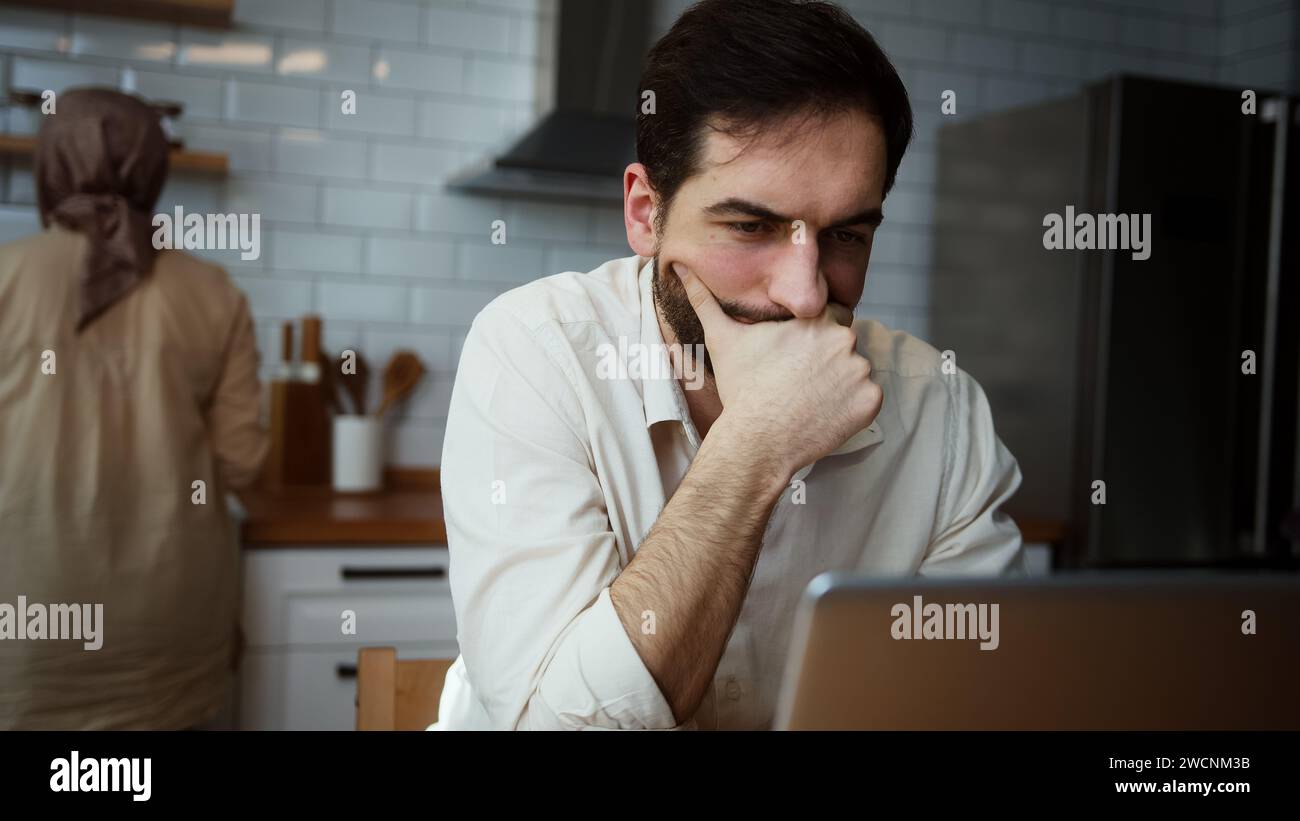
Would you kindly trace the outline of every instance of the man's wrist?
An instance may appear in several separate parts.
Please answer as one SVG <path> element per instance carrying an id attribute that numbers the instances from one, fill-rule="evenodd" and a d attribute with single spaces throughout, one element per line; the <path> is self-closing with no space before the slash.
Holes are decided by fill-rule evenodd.
<path id="1" fill-rule="evenodd" d="M 733 413 L 728 413 L 725 409 L 711 427 L 702 447 L 716 448 L 727 455 L 728 459 L 742 475 L 746 484 L 766 502 L 774 504 L 790 483 L 791 478 L 798 468 L 788 466 L 782 463 L 776 453 L 748 421 Z"/>

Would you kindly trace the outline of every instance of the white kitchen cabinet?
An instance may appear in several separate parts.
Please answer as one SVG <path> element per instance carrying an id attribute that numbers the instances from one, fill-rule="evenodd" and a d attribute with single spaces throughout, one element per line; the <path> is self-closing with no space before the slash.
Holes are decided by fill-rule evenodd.
<path id="1" fill-rule="evenodd" d="M 246 645 L 241 668 L 235 721 L 240 729 L 352 729 L 355 725 L 355 668 L 358 648 L 369 646 L 395 646 L 401 658 L 453 658 L 458 654 L 453 606 L 447 578 L 448 557 L 446 547 L 293 547 L 244 550 L 243 627 Z"/>

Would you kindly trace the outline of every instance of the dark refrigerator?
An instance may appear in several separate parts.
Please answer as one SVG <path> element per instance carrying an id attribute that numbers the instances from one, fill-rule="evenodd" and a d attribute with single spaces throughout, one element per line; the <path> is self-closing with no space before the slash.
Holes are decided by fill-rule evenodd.
<path id="1" fill-rule="evenodd" d="M 1052 557 L 1055 568 L 1144 567 L 1296 567 L 1300 478 L 1297 393 L 1300 388 L 1300 259 L 1295 228 L 1300 225 L 1300 110 L 1295 101 L 1255 88 L 1256 114 L 1243 113 L 1243 90 L 1124 76 L 1086 87 L 1068 98 L 947 125 L 939 136 L 931 339 L 984 385 L 1000 436 L 1020 462 L 1025 482 L 1007 510 L 1016 518 L 1063 522 L 1065 538 Z M 1067 207 L 1080 214 L 1151 214 L 1146 260 L 1129 250 L 1049 250 L 1044 247 L 1047 214 L 1065 215 Z"/>

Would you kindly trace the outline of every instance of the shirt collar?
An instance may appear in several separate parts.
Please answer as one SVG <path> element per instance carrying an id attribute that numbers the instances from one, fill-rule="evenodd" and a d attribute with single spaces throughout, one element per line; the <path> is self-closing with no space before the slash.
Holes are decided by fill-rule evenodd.
<path id="1" fill-rule="evenodd" d="M 650 373 L 642 377 L 642 394 L 647 428 L 659 422 L 668 421 L 681 421 L 690 431 L 694 428 L 679 381 L 674 378 L 655 378 L 654 374 L 666 374 L 672 372 L 655 308 L 652 286 L 653 274 L 653 259 L 640 258 L 645 260 L 639 272 L 639 283 L 641 310 L 641 330 L 640 341 L 658 360 L 659 369 L 647 369 Z"/>
<path id="2" fill-rule="evenodd" d="M 699 438 L 690 416 L 680 384 L 676 378 L 655 378 L 651 376 L 642 376 L 642 391 L 647 429 L 658 422 L 675 421 L 682 423 L 695 446 L 699 447 Z M 653 274 L 653 259 L 639 258 L 644 260 L 639 273 L 639 283 L 641 310 L 641 342 L 658 357 L 662 357 L 661 368 L 651 372 L 662 374 L 671 372 L 671 367 L 667 363 L 667 354 L 655 307 L 652 286 Z M 878 415 L 871 425 L 851 437 L 830 455 L 840 455 L 854 452 L 883 441 L 884 432 Z M 796 472 L 794 479 L 804 479 L 812 469 L 812 464 Z"/>

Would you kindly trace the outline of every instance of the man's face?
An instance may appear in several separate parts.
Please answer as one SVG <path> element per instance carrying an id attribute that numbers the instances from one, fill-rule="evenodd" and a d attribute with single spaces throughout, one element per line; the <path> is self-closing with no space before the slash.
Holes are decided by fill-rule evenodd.
<path id="1" fill-rule="evenodd" d="M 655 238 L 655 294 L 661 315 L 683 345 L 704 344 L 703 329 L 671 267 L 675 263 L 688 267 L 710 289 L 725 312 L 743 323 L 819 316 L 829 300 L 853 308 L 861 297 L 875 229 L 880 220 L 886 165 L 886 143 L 878 119 L 856 110 L 824 118 L 795 116 L 746 143 L 716 131 L 708 132 L 697 171 L 680 187 Z"/>

